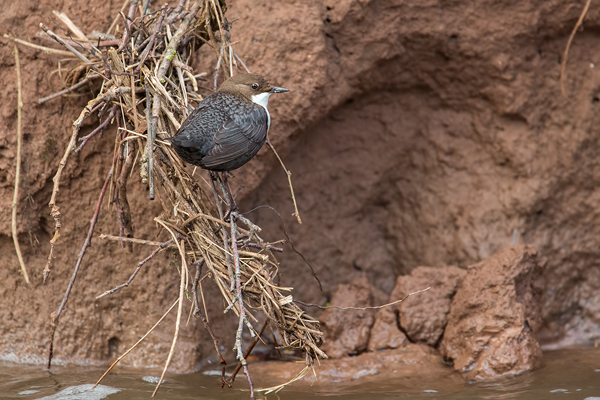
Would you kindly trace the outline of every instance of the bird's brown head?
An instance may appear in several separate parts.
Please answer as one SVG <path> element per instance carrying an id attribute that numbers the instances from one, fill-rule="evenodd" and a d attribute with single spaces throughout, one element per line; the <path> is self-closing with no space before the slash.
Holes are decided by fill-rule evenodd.
<path id="1" fill-rule="evenodd" d="M 280 87 L 274 86 L 263 76 L 256 74 L 249 74 L 238 74 L 226 80 L 221 86 L 218 91 L 221 92 L 242 96 L 249 100 L 266 107 L 270 95 L 274 93 L 280 93 L 289 91 L 290 90 Z"/>

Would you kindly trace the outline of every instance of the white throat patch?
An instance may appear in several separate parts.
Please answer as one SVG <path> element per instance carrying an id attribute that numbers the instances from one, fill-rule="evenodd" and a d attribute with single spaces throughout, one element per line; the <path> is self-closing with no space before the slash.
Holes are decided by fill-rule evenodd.
<path id="1" fill-rule="evenodd" d="M 271 94 L 270 92 L 266 92 L 256 95 L 252 95 L 252 101 L 256 104 L 262 106 L 265 110 L 267 114 L 268 118 L 268 128 L 270 128 L 271 117 L 267 108 L 268 104 L 268 101 Z"/>

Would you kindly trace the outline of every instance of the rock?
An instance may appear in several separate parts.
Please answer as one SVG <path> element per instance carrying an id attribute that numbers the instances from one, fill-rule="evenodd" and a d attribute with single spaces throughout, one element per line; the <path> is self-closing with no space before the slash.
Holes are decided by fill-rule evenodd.
<path id="1" fill-rule="evenodd" d="M 408 275 L 398 277 L 394 289 L 388 299 L 389 303 L 402 299 L 407 295 L 429 287 L 429 290 L 409 297 L 399 304 L 379 310 L 376 316 L 368 346 L 369 351 L 400 347 L 410 342 L 422 343 L 433 347 L 437 345 L 444 331 L 451 302 L 457 288 L 465 274 L 465 270 L 452 266 L 445 267 L 418 267 Z"/>
<path id="2" fill-rule="evenodd" d="M 327 309 L 319 318 L 323 329 L 325 342 L 322 348 L 330 358 L 338 358 L 348 355 L 354 355 L 359 354 L 367 349 L 371 328 L 374 322 L 375 310 L 351 310 Z M 385 295 L 368 283 L 367 279 L 363 277 L 349 284 L 341 284 L 332 296 L 331 305 L 341 307 L 363 307 L 380 305 L 385 303 Z"/>
<path id="3" fill-rule="evenodd" d="M 436 346 L 442 336 L 446 323 L 452 300 L 458 286 L 466 273 L 463 269 L 452 266 L 445 267 L 419 267 L 412 271 L 410 275 L 399 276 L 396 281 L 396 285 L 390 297 L 390 302 L 402 298 L 407 295 L 429 287 L 427 291 L 412 296 L 394 307 L 399 314 L 401 327 L 411 341 Z"/>
<path id="4" fill-rule="evenodd" d="M 532 246 L 513 246 L 504 249 L 495 255 L 468 268 L 467 273 L 453 299 L 440 350 L 445 359 L 454 363 L 454 368 L 470 381 L 516 375 L 533 369 L 542 365 L 542 353 L 534 334 L 541 324 L 541 300 L 544 288 L 544 282 L 542 273 L 545 262 Z"/>
<path id="5" fill-rule="evenodd" d="M 410 343 L 410 342 L 406 336 L 398 327 L 398 318 L 396 313 L 389 306 L 378 311 L 375 317 L 375 321 L 371 329 L 368 345 L 368 351 L 376 351 L 386 349 L 393 349 L 404 346 Z"/>

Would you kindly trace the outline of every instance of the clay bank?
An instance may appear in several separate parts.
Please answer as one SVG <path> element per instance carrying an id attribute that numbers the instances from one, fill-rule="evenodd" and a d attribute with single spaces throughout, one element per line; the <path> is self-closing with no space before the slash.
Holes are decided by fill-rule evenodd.
<path id="1" fill-rule="evenodd" d="M 413 292 L 431 288 L 390 307 L 363 310 L 305 309 L 318 317 L 325 335 L 322 348 L 330 358 L 321 362 L 317 384 L 418 375 L 475 381 L 522 376 L 544 365 L 543 350 L 595 344 L 600 338 L 600 159 L 597 155 L 600 122 L 598 70 L 600 7 L 592 3 L 571 44 L 561 92 L 561 60 L 571 32 L 585 4 L 560 1 L 409 2 L 389 0 L 296 1 L 284 2 L 238 0 L 229 2 L 227 14 L 236 51 L 249 68 L 290 89 L 284 100 L 268 104 L 272 123 L 268 135 L 291 171 L 303 225 L 295 222 L 286 177 L 274 155 L 264 147 L 252 161 L 229 178 L 243 213 L 265 204 L 278 210 L 295 247 L 310 261 L 323 286 L 322 292 L 304 261 L 286 242 L 279 258 L 282 287 L 293 287 L 293 298 L 308 303 L 360 308 L 394 302 Z M 10 233 L 16 157 L 17 89 L 12 42 L 3 38 L 0 50 L 1 113 L 0 144 L 0 360 L 44 364 L 47 359 L 51 314 L 58 308 L 89 227 L 89 221 L 110 166 L 100 161 L 114 150 L 114 133 L 90 141 L 79 155 L 73 156 L 63 173 L 60 195 L 62 228 L 48 281 L 41 283 L 55 226 L 48 205 L 58 164 L 69 139 L 72 123 L 89 99 L 90 88 L 38 105 L 37 100 L 63 88 L 56 72 L 60 56 L 20 46 L 23 93 L 23 141 L 17 234 L 32 283 L 24 283 Z M 55 363 L 107 365 L 139 339 L 173 303 L 181 281 L 173 252 L 164 252 L 155 257 L 127 289 L 97 301 L 94 297 L 124 282 L 148 252 L 141 244 L 123 248 L 94 237 L 55 337 Z M 88 32 L 106 30 L 123 5 L 112 2 L 84 3 L 69 1 L 11 2 L 0 15 L 1 31 L 35 42 L 40 22 L 48 24 L 54 10 L 63 11 Z M 217 361 L 213 342 L 200 320 L 192 318 L 181 330 L 171 365 L 172 371 L 190 372 Z M 128 188 L 135 238 L 164 242 L 169 238 L 148 215 L 159 215 L 164 210 L 159 200 L 149 201 L 146 188 L 137 184 Z M 125 366 L 162 367 L 173 336 L 174 316 L 169 316 L 139 349 L 121 362 Z M 251 363 L 253 375 L 267 385 L 292 379 L 300 368 L 296 364 Z M 232 360 L 237 320 L 221 312 L 208 315 L 212 328 L 223 344 L 224 357 Z M 284 237 L 281 219 L 269 208 L 260 208 L 248 214 L 271 242 Z M 95 232 L 118 235 L 115 211 L 102 211 Z M 214 285 L 203 284 L 206 307 L 222 310 L 222 297 Z M 214 72 L 214 54 L 204 49 L 195 70 Z M 80 135 L 90 134 L 99 124 L 96 116 L 83 123 Z M 213 87 L 211 74 L 203 85 Z"/>

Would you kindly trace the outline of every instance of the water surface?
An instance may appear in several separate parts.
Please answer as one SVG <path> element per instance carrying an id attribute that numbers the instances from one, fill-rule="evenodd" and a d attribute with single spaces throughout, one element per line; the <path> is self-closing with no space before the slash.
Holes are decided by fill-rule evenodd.
<path id="1" fill-rule="evenodd" d="M 471 399 L 600 400 L 600 348 L 576 348 L 545 352 L 546 365 L 541 369 L 515 378 L 492 383 L 464 384 L 444 386 L 443 380 L 436 382 L 429 379 L 415 379 L 364 385 L 332 385 L 328 392 L 312 393 L 310 387 L 305 386 L 299 389 L 289 388 L 280 393 L 266 396 L 258 394 L 256 399 L 303 400 L 321 398 L 332 398 L 345 400 L 374 399 L 433 399 L 446 400 Z M 91 400 L 107 399 L 112 400 L 149 400 L 161 371 L 153 370 L 138 370 L 122 368 L 107 376 L 100 387 L 92 392 L 88 389 L 102 374 L 104 369 L 75 366 L 66 367 L 54 366 L 50 372 L 39 366 L 0 363 L 0 399 Z M 238 378 L 234 389 L 220 389 L 218 377 L 199 373 L 182 375 L 168 374 L 155 399 L 249 399 L 244 380 Z"/>

